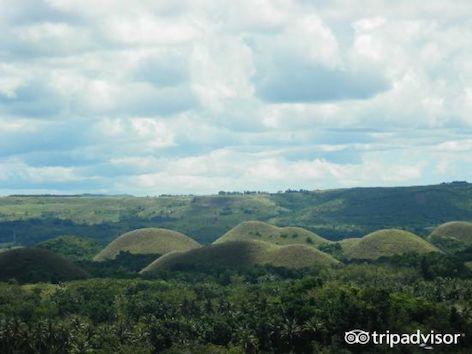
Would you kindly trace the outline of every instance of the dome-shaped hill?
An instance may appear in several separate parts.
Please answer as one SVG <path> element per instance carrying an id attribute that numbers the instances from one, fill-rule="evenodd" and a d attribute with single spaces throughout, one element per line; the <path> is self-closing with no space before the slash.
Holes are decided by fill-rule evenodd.
<path id="1" fill-rule="evenodd" d="M 436 247 L 414 234 L 406 231 L 395 229 L 386 229 L 384 230 L 379 230 L 369 234 L 356 241 L 349 241 L 345 243 L 344 252 L 348 259 L 376 259 L 384 256 L 388 257 L 397 254 L 402 254 L 411 252 L 424 253 L 435 252 L 439 251 Z"/>
<path id="2" fill-rule="evenodd" d="M 206 267 L 225 267 L 234 268 L 245 267 L 260 264 L 264 264 L 289 268 L 299 268 L 313 266 L 325 267 L 340 263 L 329 255 L 309 246 L 301 245 L 296 245 L 280 246 L 263 241 L 247 240 L 245 241 L 232 241 L 224 242 L 184 252 L 176 252 L 170 253 L 159 258 L 142 270 L 142 273 L 149 273 L 160 270 L 184 269 L 187 267 L 193 268 L 201 266 Z"/>
<path id="3" fill-rule="evenodd" d="M 331 256 L 313 247 L 297 244 L 293 244 L 291 245 L 281 246 L 269 253 L 264 261 L 265 264 L 269 264 L 273 266 L 289 268 L 302 268 L 310 266 L 314 266 L 323 267 L 338 264 L 339 262 Z"/>
<path id="4" fill-rule="evenodd" d="M 360 242 L 361 238 L 346 238 L 336 242 L 339 243 L 344 254 L 348 254 L 352 249 L 353 248 Z"/>
<path id="5" fill-rule="evenodd" d="M 158 228 L 142 228 L 126 233 L 114 240 L 93 258 L 96 261 L 103 261 L 109 259 L 114 259 L 121 251 L 126 251 L 132 254 L 157 254 L 162 255 L 174 251 L 185 251 L 201 247 L 200 244 L 182 233 L 170 230 Z"/>
<path id="6" fill-rule="evenodd" d="M 455 222 L 450 222 L 439 225 L 430 235 L 429 238 L 431 242 L 447 249 L 453 247 L 454 245 L 459 246 L 461 245 L 466 247 L 472 245 L 472 223 L 468 222 L 454 221 Z"/>
<path id="7" fill-rule="evenodd" d="M 48 282 L 58 282 L 84 278 L 88 276 L 83 270 L 68 260 L 45 249 L 37 248 L 19 248 L 1 253 L 0 254 L 0 280 L 5 281 L 11 279 L 15 279 L 21 283 Z"/>
<path id="8" fill-rule="evenodd" d="M 259 221 L 247 221 L 241 223 L 213 242 L 216 244 L 228 241 L 233 241 L 256 240 L 270 242 L 278 245 L 301 244 L 312 246 L 318 246 L 322 244 L 330 242 L 316 234 L 300 227 L 279 227 Z"/>

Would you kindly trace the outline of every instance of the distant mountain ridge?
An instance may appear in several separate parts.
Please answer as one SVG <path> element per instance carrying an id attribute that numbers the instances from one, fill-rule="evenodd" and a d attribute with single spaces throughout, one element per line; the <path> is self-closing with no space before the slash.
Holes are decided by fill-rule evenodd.
<path id="1" fill-rule="evenodd" d="M 153 197 L 105 196 L 98 197 L 83 195 L 76 197 L 38 196 L 0 197 L 0 243 L 10 243 L 14 241 L 18 244 L 30 245 L 65 234 L 89 237 L 104 245 L 124 233 L 139 228 L 156 227 L 170 229 L 189 235 L 201 244 L 209 244 L 243 221 L 257 220 L 281 227 L 292 225 L 301 227 L 329 240 L 336 240 L 365 235 L 376 230 L 394 228 L 406 230 L 421 236 L 428 236 L 437 225 L 456 220 L 472 221 L 472 184 L 465 182 L 454 182 L 428 186 L 352 188 L 306 191 L 289 191 L 278 193 L 249 192 L 245 193 L 224 192 L 218 195 L 198 196 L 167 196 Z"/>

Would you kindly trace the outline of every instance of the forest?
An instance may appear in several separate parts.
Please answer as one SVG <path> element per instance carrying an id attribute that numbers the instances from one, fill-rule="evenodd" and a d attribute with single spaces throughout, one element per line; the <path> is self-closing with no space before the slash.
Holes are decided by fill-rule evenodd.
<path id="1" fill-rule="evenodd" d="M 108 273 L 105 278 L 94 278 L 55 284 L 47 283 L 24 285 L 12 281 L 0 284 L 0 352 L 5 353 L 110 353 L 257 353 L 262 352 L 291 353 L 414 352 L 421 350 L 418 346 L 395 348 L 372 346 L 348 346 L 343 339 L 344 332 L 356 328 L 403 333 L 410 333 L 417 329 L 434 330 L 438 332 L 464 334 L 459 347 L 435 347 L 436 352 L 467 353 L 472 349 L 472 278 L 469 270 L 453 259 L 410 254 L 372 263 L 354 263 L 342 268 L 320 271 L 315 269 L 289 270 L 280 268 L 260 267 L 232 270 L 215 268 L 166 272 L 148 277 L 129 276 L 136 261 L 120 259 L 122 272 Z M 99 274 L 103 270 L 89 268 L 89 272 Z"/>

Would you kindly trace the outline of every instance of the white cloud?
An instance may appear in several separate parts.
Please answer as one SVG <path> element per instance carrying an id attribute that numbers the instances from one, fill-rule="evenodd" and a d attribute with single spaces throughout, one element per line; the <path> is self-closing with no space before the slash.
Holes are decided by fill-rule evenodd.
<path id="1" fill-rule="evenodd" d="M 450 2 L 374 1 L 369 0 L 325 2 L 297 0 L 246 0 L 224 4 L 215 0 L 152 1 L 146 0 L 130 1 L 0 0 L 0 191 L 92 191 L 146 193 L 201 193 L 228 190 L 302 188 L 433 183 L 471 177 L 472 153 L 472 52 L 469 44 L 472 39 L 472 8 L 467 0 Z"/>

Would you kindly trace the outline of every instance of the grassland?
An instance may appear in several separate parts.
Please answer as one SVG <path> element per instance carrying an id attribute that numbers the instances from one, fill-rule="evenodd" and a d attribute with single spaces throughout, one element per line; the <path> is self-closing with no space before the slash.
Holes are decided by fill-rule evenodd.
<path id="1" fill-rule="evenodd" d="M 472 222 L 465 222 L 455 221 L 451 222 L 445 223 L 439 226 L 431 232 L 430 238 L 451 238 L 459 242 L 461 242 L 467 245 L 472 245 Z"/>
<path id="2" fill-rule="evenodd" d="M 231 241 L 256 240 L 265 241 L 279 245 L 302 244 L 316 247 L 322 244 L 330 242 L 312 232 L 299 227 L 279 227 L 258 221 L 247 221 L 238 225 L 226 233 L 215 241 L 214 244 Z"/>
<path id="3" fill-rule="evenodd" d="M 103 261 L 109 259 L 114 259 L 121 251 L 126 251 L 132 254 L 155 254 L 162 255 L 174 251 L 185 251 L 200 247 L 198 243 L 184 234 L 170 230 L 158 228 L 145 228 L 128 232 L 114 240 L 99 253 L 94 258 L 95 261 Z"/>
<path id="4" fill-rule="evenodd" d="M 350 254 L 355 247 L 357 246 L 361 239 L 362 238 L 349 238 L 338 241 L 338 242 L 340 245 L 343 253 L 346 255 Z"/>
<path id="5" fill-rule="evenodd" d="M 250 240 L 244 241 L 228 241 L 184 252 L 176 252 L 170 253 L 159 258 L 147 267 L 143 269 L 142 274 L 150 273 L 160 270 L 168 270 L 189 267 L 209 266 L 219 267 L 242 268 L 258 264 L 263 264 L 288 268 L 301 268 L 311 266 L 325 267 L 334 265 L 339 263 L 333 257 L 312 247 L 304 245 L 293 245 L 279 246 L 269 242 Z"/>
<path id="6" fill-rule="evenodd" d="M 471 253 L 472 245 L 472 223 L 468 222 L 453 221 L 453 222 L 444 223 L 435 228 L 428 238 L 429 241 L 445 252 L 452 254 Z"/>
<path id="7" fill-rule="evenodd" d="M 68 260 L 45 249 L 37 248 L 20 248 L 0 253 L 0 280 L 5 281 L 13 279 L 21 283 L 26 281 L 31 282 L 54 282 L 85 278 L 87 275 L 83 270 Z"/>
<path id="8" fill-rule="evenodd" d="M 363 237 L 357 241 L 344 242 L 344 250 L 345 254 L 348 259 L 377 259 L 381 257 L 388 257 L 397 254 L 403 254 L 412 252 L 421 253 L 438 252 L 437 248 L 420 237 L 409 232 L 395 229 L 386 229 L 376 231 Z"/>

